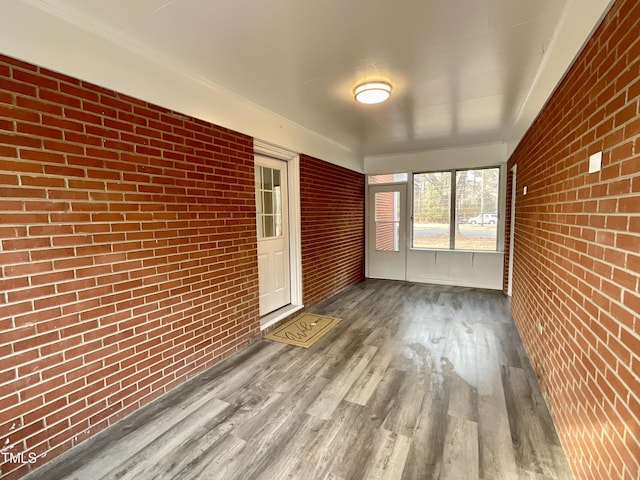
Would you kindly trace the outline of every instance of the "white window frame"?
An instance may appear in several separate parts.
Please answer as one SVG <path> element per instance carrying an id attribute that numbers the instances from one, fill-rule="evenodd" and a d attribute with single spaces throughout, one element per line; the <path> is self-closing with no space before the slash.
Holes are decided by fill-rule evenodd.
<path id="1" fill-rule="evenodd" d="M 409 249 L 419 251 L 473 252 L 486 253 L 504 253 L 504 216 L 499 213 L 503 211 L 505 180 L 504 169 L 504 165 L 486 165 L 486 166 L 428 170 L 422 171 L 410 172 L 408 180 L 409 183 L 408 208 L 409 221 L 407 226 L 409 230 L 407 237 L 408 245 Z M 496 225 L 496 246 L 495 250 L 481 250 L 455 249 L 455 232 L 456 188 L 456 173 L 460 171 L 479 170 L 486 170 L 488 169 L 498 169 L 499 174 L 498 183 L 498 200 L 497 209 L 498 221 Z M 444 173 L 451 172 L 451 179 L 449 237 L 450 244 L 448 248 L 442 248 L 436 249 L 413 247 L 414 214 L 413 206 L 414 194 L 414 176 L 419 174 L 434 173 Z"/>

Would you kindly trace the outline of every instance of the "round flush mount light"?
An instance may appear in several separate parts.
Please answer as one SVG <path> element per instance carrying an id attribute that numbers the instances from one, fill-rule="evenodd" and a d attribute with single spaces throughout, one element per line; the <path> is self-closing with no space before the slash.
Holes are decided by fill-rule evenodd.
<path id="1" fill-rule="evenodd" d="M 386 100 L 390 97 L 392 87 L 389 83 L 383 82 L 368 82 L 360 85 L 355 88 L 354 93 L 356 101 L 366 104 L 375 104 L 380 103 Z"/>

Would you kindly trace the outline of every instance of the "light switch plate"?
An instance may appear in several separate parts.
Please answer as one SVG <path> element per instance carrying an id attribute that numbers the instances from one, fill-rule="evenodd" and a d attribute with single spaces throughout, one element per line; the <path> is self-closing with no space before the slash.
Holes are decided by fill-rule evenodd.
<path id="1" fill-rule="evenodd" d="M 602 160 L 602 151 L 590 155 L 589 160 L 589 173 L 593 173 L 598 172 L 601 170 Z"/>

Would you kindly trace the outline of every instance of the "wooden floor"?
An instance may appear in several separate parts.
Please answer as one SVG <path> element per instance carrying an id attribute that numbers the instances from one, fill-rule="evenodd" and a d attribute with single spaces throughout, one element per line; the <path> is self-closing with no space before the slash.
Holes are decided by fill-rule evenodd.
<path id="1" fill-rule="evenodd" d="M 548 412 L 508 310 L 508 301 L 498 292 L 367 279 L 310 310 L 344 320 L 309 350 L 263 340 L 225 361 L 184 386 L 30 475 L 29 480 L 168 479 L 243 479 L 571 479 L 571 475 Z"/>

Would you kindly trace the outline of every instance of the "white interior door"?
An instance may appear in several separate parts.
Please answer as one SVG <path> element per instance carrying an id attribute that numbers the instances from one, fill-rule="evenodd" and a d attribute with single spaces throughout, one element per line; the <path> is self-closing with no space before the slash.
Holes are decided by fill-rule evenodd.
<path id="1" fill-rule="evenodd" d="M 265 315 L 291 303 L 288 209 L 287 178 L 287 162 L 260 156 L 255 156 L 255 186 L 256 192 L 259 293 L 260 315 Z"/>
<path id="2" fill-rule="evenodd" d="M 406 194 L 407 188 L 405 183 L 396 185 L 369 186 L 368 195 L 368 277 L 375 278 L 401 280 L 406 280 L 406 251 L 407 245 L 406 234 L 407 230 L 406 225 Z"/>

